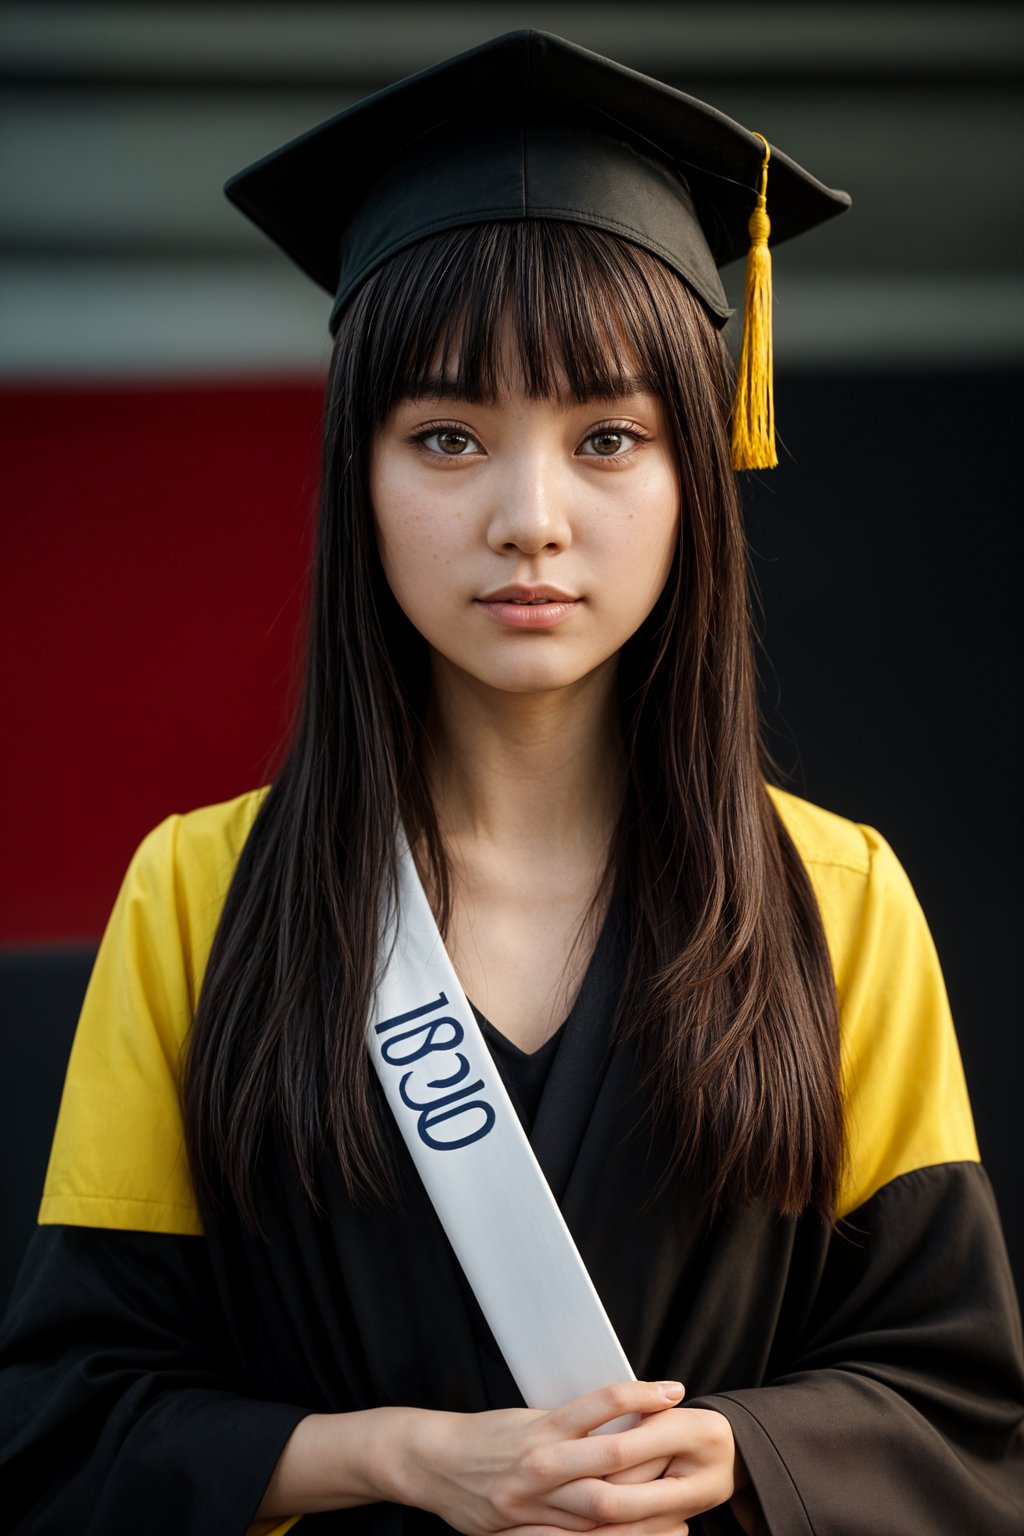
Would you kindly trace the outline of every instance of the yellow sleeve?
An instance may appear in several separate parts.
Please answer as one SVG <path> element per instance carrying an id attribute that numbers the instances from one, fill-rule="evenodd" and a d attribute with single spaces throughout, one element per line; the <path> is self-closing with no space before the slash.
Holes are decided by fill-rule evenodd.
<path id="1" fill-rule="evenodd" d="M 860 826 L 870 861 L 861 899 L 847 903 L 847 933 L 836 933 L 843 945 L 840 995 L 844 1089 L 848 1143 L 848 1162 L 839 1200 L 839 1215 L 848 1214 L 891 1180 L 917 1169 L 954 1161 L 979 1161 L 979 1152 L 961 1059 L 939 962 L 927 922 L 907 876 L 888 843 L 872 827 Z"/>
<path id="2" fill-rule="evenodd" d="M 806 866 L 818 903 L 833 963 L 840 1009 L 842 1073 L 848 1156 L 838 1204 L 839 1216 L 847 1215 L 893 1179 L 922 1167 L 980 1159 L 959 1051 L 939 962 L 927 922 L 908 878 L 890 846 L 876 830 L 838 816 L 771 786 L 769 793 Z"/>
<path id="3" fill-rule="evenodd" d="M 186 1159 L 180 1101 L 182 1054 L 216 925 L 238 856 L 264 791 L 257 791 L 236 800 L 165 820 L 144 839 L 129 865 L 102 940 L 86 994 L 71 1054 L 38 1219 L 41 1224 L 65 1224 L 189 1235 L 202 1231 Z"/>

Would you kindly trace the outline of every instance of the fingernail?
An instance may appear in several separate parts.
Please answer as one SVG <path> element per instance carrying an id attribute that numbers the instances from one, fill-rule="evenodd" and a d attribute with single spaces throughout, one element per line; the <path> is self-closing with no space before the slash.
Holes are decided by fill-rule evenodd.
<path id="1" fill-rule="evenodd" d="M 680 1398 L 683 1394 L 684 1390 L 683 1383 L 666 1381 L 658 1383 L 666 1397 L 672 1400 Z"/>

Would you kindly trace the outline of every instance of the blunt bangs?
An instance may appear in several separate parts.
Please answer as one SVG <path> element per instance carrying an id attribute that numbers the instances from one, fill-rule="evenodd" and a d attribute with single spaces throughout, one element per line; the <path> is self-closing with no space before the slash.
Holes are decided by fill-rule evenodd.
<path id="1" fill-rule="evenodd" d="M 573 403 L 640 392 L 669 397 L 679 361 L 669 335 L 703 329 L 706 343 L 718 350 L 718 338 L 685 285 L 654 256 L 620 238 L 587 227 L 543 219 L 474 225 L 446 231 L 399 252 L 364 284 L 343 316 L 335 348 L 356 351 L 359 399 L 370 414 L 370 430 L 384 423 L 400 400 L 449 394 L 477 403 L 493 403 L 506 391 Z"/>

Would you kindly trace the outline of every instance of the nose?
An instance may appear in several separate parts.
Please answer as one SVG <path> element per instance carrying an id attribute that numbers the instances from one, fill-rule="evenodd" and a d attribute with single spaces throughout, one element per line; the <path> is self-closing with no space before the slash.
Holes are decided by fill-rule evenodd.
<path id="1" fill-rule="evenodd" d="M 487 536 L 489 546 L 497 553 L 520 553 L 530 556 L 557 552 L 571 544 L 571 528 L 565 496 L 560 493 L 556 468 L 548 462 L 544 454 L 524 455 L 490 486 L 493 497 Z"/>

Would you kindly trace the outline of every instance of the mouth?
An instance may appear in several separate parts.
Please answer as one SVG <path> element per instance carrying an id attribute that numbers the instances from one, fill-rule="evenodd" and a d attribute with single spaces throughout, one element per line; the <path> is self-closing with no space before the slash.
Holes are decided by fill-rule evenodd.
<path id="1" fill-rule="evenodd" d="M 583 598 L 548 586 L 529 587 L 521 585 L 504 587 L 475 600 L 475 605 L 484 611 L 490 619 L 506 630 L 538 633 L 558 628 L 583 606 Z"/>
<path id="2" fill-rule="evenodd" d="M 529 586 L 521 584 L 511 584 L 498 589 L 476 600 L 486 604 L 496 603 L 517 606 L 543 606 L 549 604 L 559 604 L 574 603 L 581 600 L 577 595 L 546 585 Z"/>

